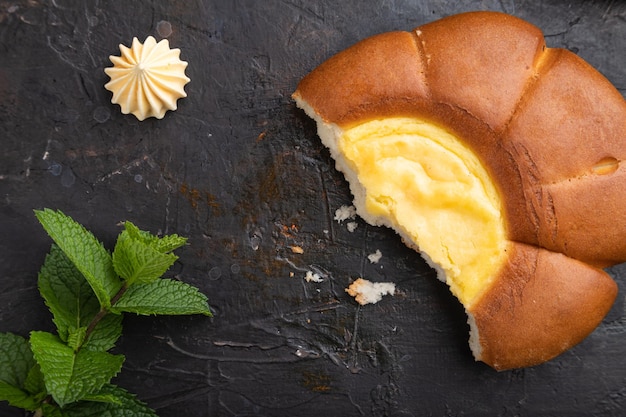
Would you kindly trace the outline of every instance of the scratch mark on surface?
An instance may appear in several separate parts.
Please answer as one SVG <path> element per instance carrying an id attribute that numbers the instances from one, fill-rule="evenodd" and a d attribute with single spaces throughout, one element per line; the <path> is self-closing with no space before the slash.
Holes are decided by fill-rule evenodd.
<path id="1" fill-rule="evenodd" d="M 31 168 L 33 161 L 32 155 L 27 157 L 22 160 L 24 164 L 23 169 L 19 174 L 0 174 L 0 180 L 23 181 L 29 178 L 31 172 Z"/>
<path id="2" fill-rule="evenodd" d="M 97 181 L 97 183 L 103 182 L 108 180 L 114 176 L 120 175 L 132 168 L 137 167 L 143 164 L 143 163 L 147 163 L 151 166 L 155 166 L 154 162 L 149 155 L 145 155 L 140 158 L 138 158 L 109 173 L 105 175 L 100 177 Z"/>
<path id="3" fill-rule="evenodd" d="M 287 363 L 299 362 L 303 359 L 296 355 L 280 357 L 268 357 L 260 358 L 256 357 L 252 358 L 240 357 L 228 357 L 220 355 L 210 355 L 200 354 L 188 351 L 180 347 L 169 337 L 165 337 L 165 343 L 174 350 L 186 356 L 196 359 L 223 362 L 232 362 L 245 363 L 264 364 Z M 284 345 L 279 347 L 285 347 Z"/>
<path id="4" fill-rule="evenodd" d="M 229 341 L 223 340 L 225 341 L 213 341 L 213 345 L 220 347 L 246 348 L 257 348 L 261 350 L 270 350 L 279 348 L 284 346 L 282 345 L 277 345 L 261 344 L 246 342 L 239 342 Z"/>
<path id="5" fill-rule="evenodd" d="M 331 211 L 331 203 L 329 198 L 325 180 L 321 168 L 317 165 L 317 170 L 320 177 L 320 181 L 322 188 L 322 192 L 324 204 L 324 211 L 326 215 L 326 220 L 329 232 L 329 238 L 331 243 L 335 243 L 334 238 L 335 234 L 334 227 L 334 217 Z"/>
<path id="6" fill-rule="evenodd" d="M 505 0 L 499 0 L 499 3 L 502 11 L 509 14 L 515 14 L 515 2 L 513 1 L 506 2 Z"/>
<path id="7" fill-rule="evenodd" d="M 607 7 L 602 16 L 602 20 L 606 20 L 609 15 L 611 14 L 613 7 L 615 4 L 615 0 L 611 0 L 608 4 Z"/>
<path id="8" fill-rule="evenodd" d="M 85 2 L 84 15 L 85 20 L 87 23 L 86 28 L 87 26 L 87 31 L 86 35 L 87 41 L 83 43 L 83 48 L 91 60 L 92 66 L 97 68 L 97 62 L 91 50 L 91 38 L 92 36 L 91 25 L 90 23 L 95 16 L 90 16 L 88 12 L 88 8 L 89 2 Z"/>
<path id="9" fill-rule="evenodd" d="M 50 137 L 47 141 L 46 145 L 42 158 L 42 160 L 46 161 L 49 157 L 50 155 L 50 151 L 51 145 L 53 140 Z"/>
<path id="10" fill-rule="evenodd" d="M 47 44 L 50 49 L 64 62 L 76 70 L 82 72 L 86 72 L 86 70 L 77 65 L 73 60 L 65 56 L 62 51 L 59 50 L 54 47 L 51 40 L 51 36 L 47 36 Z"/>
<path id="11" fill-rule="evenodd" d="M 358 350 L 357 343 L 359 327 L 359 320 L 361 308 L 360 306 L 357 306 L 354 317 L 354 324 L 349 346 L 349 350 L 351 353 L 351 363 L 350 368 L 353 373 L 359 372 L 360 368 L 358 365 Z"/>

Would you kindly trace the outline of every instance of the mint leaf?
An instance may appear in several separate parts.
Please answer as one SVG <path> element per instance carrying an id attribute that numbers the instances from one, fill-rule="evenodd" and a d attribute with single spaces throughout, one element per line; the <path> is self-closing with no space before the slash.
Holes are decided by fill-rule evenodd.
<path id="1" fill-rule="evenodd" d="M 121 405 L 123 404 L 122 400 L 115 395 L 108 393 L 95 393 L 86 396 L 82 401 L 95 402 L 104 403 L 108 403 L 117 405 Z"/>
<path id="2" fill-rule="evenodd" d="M 67 404 L 81 399 L 97 391 L 121 370 L 124 359 L 123 355 L 114 355 L 104 352 L 85 350 L 75 351 L 64 343 L 56 336 L 46 332 L 35 331 L 31 333 L 30 342 L 33 354 L 42 371 L 46 388 L 55 401 L 62 407 Z"/>
<path id="3" fill-rule="evenodd" d="M 187 241 L 187 239 L 174 234 L 171 235 L 167 235 L 157 239 L 156 241 L 151 242 L 150 246 L 156 250 L 162 253 L 168 253 L 176 249 L 185 245 Z"/>
<path id="4" fill-rule="evenodd" d="M 100 417 L 104 416 L 109 417 L 157 417 L 156 413 L 144 403 L 140 401 L 123 389 L 113 385 L 107 384 L 101 389 L 97 395 L 104 396 L 109 396 L 117 400 L 113 402 L 101 402 L 81 401 L 67 406 L 64 410 L 64 417 Z"/>
<path id="5" fill-rule="evenodd" d="M 20 336 L 10 333 L 0 333 L 0 380 L 18 388 L 22 388 L 30 370 L 35 364 L 31 350 L 27 340 Z"/>
<path id="6" fill-rule="evenodd" d="M 114 347 L 122 332 L 122 321 L 123 317 L 119 315 L 109 314 L 101 319 L 95 327 L 83 347 L 83 349 L 98 351 L 106 351 Z"/>
<path id="7" fill-rule="evenodd" d="M 40 405 L 26 387 L 30 372 L 36 365 L 28 341 L 23 337 L 10 333 L 0 333 L 0 400 L 8 401 L 11 405 L 33 411 Z"/>
<path id="8" fill-rule="evenodd" d="M 128 312 L 143 315 L 172 315 L 203 314 L 208 316 L 212 316 L 207 301 L 207 297 L 196 288 L 188 284 L 182 282 L 169 279 L 160 279 L 148 284 L 138 284 L 128 288 L 128 289 L 111 309 L 112 312 Z"/>
<path id="9" fill-rule="evenodd" d="M 43 375 L 40 368 L 38 364 L 35 364 L 30 370 L 26 379 L 24 383 L 24 389 L 31 394 L 35 395 L 37 397 L 41 400 L 43 400 L 47 394 L 45 386 L 43 379 Z"/>
<path id="10" fill-rule="evenodd" d="M 69 347 L 76 351 L 80 349 L 85 341 L 87 334 L 87 327 L 80 327 L 78 328 L 73 328 L 69 333 L 68 337 L 65 341 Z"/>
<path id="11" fill-rule="evenodd" d="M 53 244 L 39 273 L 38 284 L 41 295 L 53 315 L 53 319 L 60 337 L 64 342 L 68 342 L 71 335 L 74 339 L 70 345 L 75 348 L 83 343 L 84 339 L 75 339 L 80 333 L 84 331 L 100 310 L 100 304 L 91 287 L 84 277 L 67 256 L 57 245 Z M 88 349 L 105 351 L 113 347 L 122 332 L 121 318 L 117 315 L 104 318 L 93 330 L 84 347 Z"/>
<path id="12" fill-rule="evenodd" d="M 48 209 L 34 211 L 39 221 L 50 236 L 82 274 L 90 285 L 103 308 L 110 308 L 110 299 L 115 295 L 122 285 L 113 267 L 111 256 L 101 243 L 88 231 L 84 227 L 61 212 Z"/>
<path id="13" fill-rule="evenodd" d="M 186 244 L 187 239 L 174 234 L 164 236 L 160 238 L 145 231 L 141 230 L 131 222 L 127 221 L 124 223 L 125 229 L 133 240 L 138 240 L 151 247 L 161 253 L 168 253 Z"/>
<path id="14" fill-rule="evenodd" d="M 24 391 L 3 381 L 0 381 L 0 400 L 8 401 L 11 406 L 22 408 L 30 411 L 34 411 L 40 406 L 40 402 L 35 399 L 35 397 Z"/>
<path id="15" fill-rule="evenodd" d="M 143 240 L 133 239 L 132 234 L 125 230 L 119 236 L 113 254 L 113 263 L 115 270 L 126 282 L 128 286 L 138 283 L 148 283 L 156 280 L 160 278 L 178 258 L 175 254 L 160 252 L 148 244 Z"/>
<path id="16" fill-rule="evenodd" d="M 80 272 L 57 245 L 53 244 L 49 253 L 46 257 L 38 277 L 38 287 L 45 302 L 53 315 L 53 321 L 62 340 L 66 341 L 70 332 L 74 329 L 87 325 L 100 309 L 100 305 L 91 287 Z"/>
<path id="17" fill-rule="evenodd" d="M 63 411 L 57 406 L 52 404 L 48 404 L 44 403 L 41 408 L 42 410 L 42 415 L 46 417 L 71 417 Z"/>
<path id="18" fill-rule="evenodd" d="M 38 410 L 47 394 L 45 388 L 39 366 L 36 363 L 31 369 L 22 387 L 18 387 L 10 384 L 5 381 L 0 380 L 0 400 L 8 401 L 10 405 L 32 411 Z"/>

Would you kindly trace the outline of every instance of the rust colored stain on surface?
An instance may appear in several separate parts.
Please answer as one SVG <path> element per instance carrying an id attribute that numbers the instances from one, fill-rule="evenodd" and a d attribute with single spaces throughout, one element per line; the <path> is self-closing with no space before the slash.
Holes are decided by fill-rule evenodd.
<path id="1" fill-rule="evenodd" d="M 326 373 L 322 372 L 316 372 L 304 371 L 303 374 L 303 378 L 302 382 L 304 386 L 314 392 L 327 392 L 331 390 L 331 384 L 332 380 L 331 376 Z"/>
<path id="2" fill-rule="evenodd" d="M 213 215 L 221 215 L 221 206 L 217 200 L 216 196 L 206 191 L 202 191 L 196 188 L 191 187 L 186 183 L 182 183 L 179 189 L 180 194 L 185 197 L 193 209 L 196 210 L 202 206 L 206 207 L 211 211 Z"/>

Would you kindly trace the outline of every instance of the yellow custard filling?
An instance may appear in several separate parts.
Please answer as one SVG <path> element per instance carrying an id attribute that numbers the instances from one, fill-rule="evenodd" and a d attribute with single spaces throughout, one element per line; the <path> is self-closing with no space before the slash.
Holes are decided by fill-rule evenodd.
<path id="1" fill-rule="evenodd" d="M 392 227 L 416 244 L 421 252 L 425 252 L 430 260 L 445 272 L 447 283 L 453 293 L 467 308 L 490 282 L 490 278 L 499 268 L 505 255 L 506 242 L 504 221 L 501 216 L 501 203 L 499 194 L 483 165 L 473 152 L 454 136 L 436 125 L 414 118 L 391 118 L 371 121 L 346 130 L 338 141 L 339 149 L 365 189 L 365 208 L 370 215 L 387 217 L 391 222 Z"/>

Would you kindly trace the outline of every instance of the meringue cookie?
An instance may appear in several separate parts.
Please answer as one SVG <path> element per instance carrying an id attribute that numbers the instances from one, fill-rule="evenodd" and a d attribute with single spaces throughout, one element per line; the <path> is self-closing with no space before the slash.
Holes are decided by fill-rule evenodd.
<path id="1" fill-rule="evenodd" d="M 163 118 L 167 110 L 177 110 L 177 99 L 187 97 L 184 87 L 190 80 L 184 73 L 188 63 L 180 59 L 180 49 L 170 49 L 168 40 L 164 39 L 157 43 L 154 37 L 148 36 L 143 44 L 135 37 L 130 48 L 120 44 L 121 56 L 110 56 L 113 67 L 105 68 L 105 72 L 111 79 L 104 87 L 113 93 L 111 103 L 120 105 L 122 113 L 126 114 L 133 113 L 141 122 L 149 117 Z"/>

